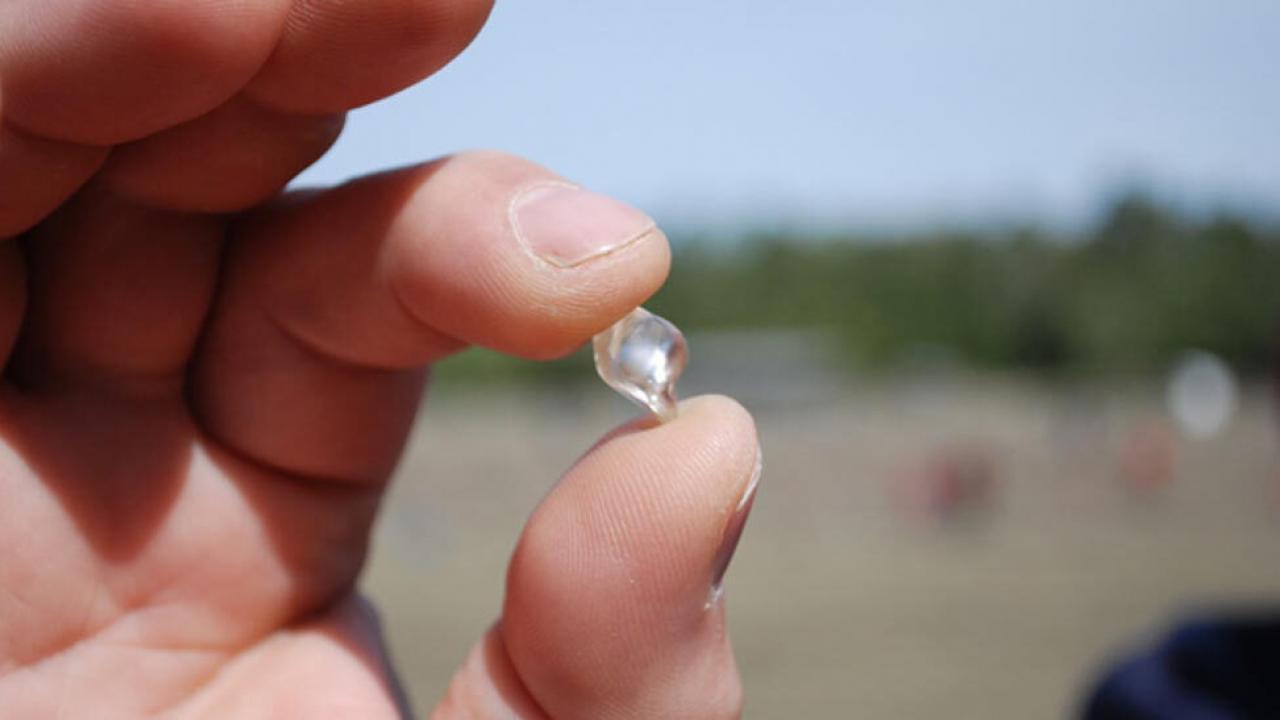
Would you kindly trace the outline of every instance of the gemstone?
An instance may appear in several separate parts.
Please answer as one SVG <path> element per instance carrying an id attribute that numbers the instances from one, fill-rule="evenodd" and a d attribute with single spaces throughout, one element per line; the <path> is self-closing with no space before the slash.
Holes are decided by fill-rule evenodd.
<path id="1" fill-rule="evenodd" d="M 675 385 L 687 362 L 687 344 L 680 330 L 668 321 L 642 308 L 637 308 L 593 339 L 594 360 L 598 374 L 614 390 L 651 411 L 664 421 L 676 417 L 676 400 Z"/>

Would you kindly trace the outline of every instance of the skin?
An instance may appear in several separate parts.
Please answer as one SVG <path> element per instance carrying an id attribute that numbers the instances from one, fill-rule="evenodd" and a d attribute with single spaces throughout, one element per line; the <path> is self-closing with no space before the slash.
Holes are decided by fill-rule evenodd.
<path id="1" fill-rule="evenodd" d="M 486 0 L 8 0 L 0 5 L 0 500 L 0 718 L 393 718 L 405 713 L 381 643 L 375 612 L 354 590 L 379 502 L 409 430 L 430 363 L 474 343 L 535 360 L 564 355 L 646 299 L 665 279 L 670 253 L 662 233 L 652 228 L 611 251 L 570 267 L 538 261 L 516 238 L 507 211 L 513 197 L 556 176 L 526 161 L 495 153 L 462 154 L 315 192 L 280 196 L 283 185 L 334 142 L 346 111 L 404 88 L 440 68 L 466 46 L 489 14 Z M 687 402 L 676 420 L 659 426 L 643 418 L 610 433 L 569 470 L 529 519 L 510 564 L 503 614 L 465 660 L 432 718 L 730 718 L 740 713 L 741 691 L 726 631 L 722 594 L 712 589 L 741 526 L 759 468 L 752 419 L 731 399 L 708 397 Z"/>

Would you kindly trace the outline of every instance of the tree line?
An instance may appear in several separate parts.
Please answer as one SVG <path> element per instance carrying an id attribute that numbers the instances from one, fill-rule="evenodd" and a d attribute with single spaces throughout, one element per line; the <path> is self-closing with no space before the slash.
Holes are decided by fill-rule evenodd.
<path id="1" fill-rule="evenodd" d="M 850 372 L 893 372 L 926 355 L 976 369 L 1025 371 L 1048 375 L 1156 372 L 1190 347 L 1215 352 L 1244 374 L 1260 374 L 1274 362 L 1280 341 L 1280 229 L 1229 212 L 1200 218 L 1133 193 L 1116 199 L 1094 227 L 1069 236 L 1037 229 L 940 231 L 893 238 L 851 234 L 815 236 L 775 233 L 726 242 L 674 237 L 675 259 L 670 280 L 647 305 L 688 331 L 808 328 L 826 332 L 835 340 L 840 361 Z M 456 377 L 571 378 L 582 371 L 583 357 L 545 367 L 474 355 L 451 362 Z"/>

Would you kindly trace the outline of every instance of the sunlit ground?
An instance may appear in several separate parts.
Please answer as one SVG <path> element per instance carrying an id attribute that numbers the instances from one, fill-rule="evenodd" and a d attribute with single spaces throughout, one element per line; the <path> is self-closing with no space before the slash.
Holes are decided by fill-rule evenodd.
<path id="1" fill-rule="evenodd" d="M 1187 611 L 1245 603 L 1280 602 L 1280 575 L 1274 571 L 1280 540 L 1280 435 L 1262 389 L 1245 385 L 1238 413 L 1218 436 L 1200 440 L 1185 439 L 1167 417 L 1163 391 L 1157 382 L 1057 385 L 943 374 L 851 386 L 800 356 L 758 360 L 788 364 L 767 377 L 713 361 L 733 339 L 693 342 L 694 349 L 715 346 L 689 384 L 738 394 L 757 416 L 767 461 L 764 483 L 728 581 L 729 612 L 752 718 L 1041 718 L 1070 716 L 1100 665 Z M 365 584 L 383 610 L 392 649 L 420 712 L 440 697 L 451 672 L 498 612 L 504 565 L 523 519 L 563 469 L 600 434 L 631 412 L 598 383 L 555 392 L 438 390 L 429 402 L 386 508 Z M 804 343 L 772 343 L 783 355 Z"/>

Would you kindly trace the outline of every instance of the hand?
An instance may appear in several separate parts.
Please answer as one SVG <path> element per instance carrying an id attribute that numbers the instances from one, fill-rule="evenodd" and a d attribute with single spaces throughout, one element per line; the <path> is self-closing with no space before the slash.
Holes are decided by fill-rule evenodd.
<path id="1" fill-rule="evenodd" d="M 0 385 L 0 718 L 392 718 L 401 711 L 370 607 L 353 594 L 378 502 L 406 438 L 430 362 L 473 343 L 535 360 L 563 355 L 643 301 L 662 283 L 670 260 L 665 238 L 645 216 L 615 201 L 576 189 L 530 163 L 496 153 L 467 154 L 368 178 L 332 190 L 275 197 L 286 182 L 327 148 L 341 129 L 343 111 L 406 87 L 441 66 L 467 45 L 489 12 L 485 0 L 9 0 L 0 6 Z M 658 427 L 640 420 L 609 434 L 569 471 L 530 518 L 511 562 L 503 615 L 465 661 L 436 718 L 716 718 L 737 716 L 740 692 L 716 584 L 741 529 L 758 469 L 754 427 L 742 408 L 720 397 L 686 402 L 678 419 Z"/>

